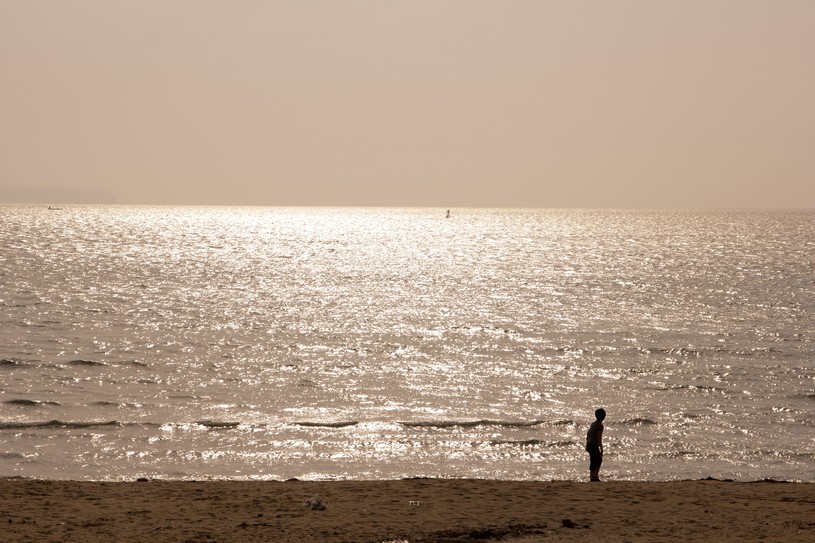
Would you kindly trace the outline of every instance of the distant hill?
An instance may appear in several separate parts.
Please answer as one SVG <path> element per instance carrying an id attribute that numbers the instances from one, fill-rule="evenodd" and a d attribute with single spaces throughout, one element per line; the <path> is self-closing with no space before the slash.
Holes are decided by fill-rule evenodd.
<path id="1" fill-rule="evenodd" d="M 31 187 L 7 185 L 0 185 L 0 203 L 60 204 L 118 204 L 117 198 L 110 192 L 99 189 L 88 189 L 53 187 Z"/>

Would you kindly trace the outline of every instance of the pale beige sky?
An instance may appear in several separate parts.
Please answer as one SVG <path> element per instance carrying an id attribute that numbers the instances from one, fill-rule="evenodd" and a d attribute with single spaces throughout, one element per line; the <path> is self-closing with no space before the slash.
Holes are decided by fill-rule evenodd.
<path id="1" fill-rule="evenodd" d="M 205 204 L 594 207 L 815 207 L 815 0 L 647 0 L 529 1 L 155 0 L 0 0 L 0 186 L 103 189 L 123 203 Z"/>

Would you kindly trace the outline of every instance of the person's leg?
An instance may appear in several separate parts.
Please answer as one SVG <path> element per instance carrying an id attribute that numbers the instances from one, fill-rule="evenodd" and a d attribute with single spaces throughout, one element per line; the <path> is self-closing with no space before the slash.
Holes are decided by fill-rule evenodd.
<path id="1" fill-rule="evenodd" d="M 602 456 L 599 449 L 592 448 L 589 450 L 590 458 L 590 482 L 599 481 L 599 471 L 602 460 Z"/>
<path id="2" fill-rule="evenodd" d="M 593 481 L 599 482 L 600 481 L 599 474 L 603 458 L 603 454 L 598 449 L 597 454 L 597 456 L 595 465 L 594 476 Z"/>

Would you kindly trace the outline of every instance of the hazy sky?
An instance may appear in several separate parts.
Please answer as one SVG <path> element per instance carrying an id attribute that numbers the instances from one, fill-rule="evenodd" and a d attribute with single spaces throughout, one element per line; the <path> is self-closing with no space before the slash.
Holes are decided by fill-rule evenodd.
<path id="1" fill-rule="evenodd" d="M 311 205 L 606 207 L 815 207 L 815 0 L 638 0 L 634 1 L 326 0 L 155 0 L 0 0 L 0 185 L 22 187 L 68 187 L 109 191 L 122 203 Z"/>

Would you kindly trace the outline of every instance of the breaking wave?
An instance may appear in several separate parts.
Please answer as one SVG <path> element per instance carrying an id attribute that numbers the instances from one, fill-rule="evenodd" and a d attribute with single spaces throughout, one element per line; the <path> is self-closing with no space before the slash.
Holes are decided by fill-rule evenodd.
<path id="1" fill-rule="evenodd" d="M 31 365 L 24 362 L 14 359 L 0 359 L 0 367 L 9 368 L 28 367 Z"/>
<path id="2" fill-rule="evenodd" d="M 82 429 L 98 427 L 112 427 L 123 426 L 123 423 L 116 421 L 101 421 L 79 422 L 74 422 L 55 420 L 40 422 L 0 422 L 0 430 L 48 429 Z"/>
<path id="3" fill-rule="evenodd" d="M 77 360 L 73 360 L 67 363 L 70 365 L 76 366 L 97 367 L 108 366 L 108 364 L 101 362 L 90 360 L 79 359 Z"/>
<path id="4" fill-rule="evenodd" d="M 651 419 L 647 418 L 633 418 L 631 419 L 627 419 L 620 422 L 620 424 L 627 425 L 655 425 L 659 423 Z"/>
<path id="5" fill-rule="evenodd" d="M 357 421 L 325 422 L 315 422 L 303 421 L 301 422 L 294 422 L 293 424 L 297 426 L 308 427 L 316 427 L 337 428 L 341 428 L 358 425 L 360 423 Z"/>
<path id="6" fill-rule="evenodd" d="M 456 427 L 467 428 L 471 428 L 483 426 L 493 426 L 507 428 L 521 428 L 538 426 L 546 424 L 560 425 L 571 424 L 571 421 L 560 421 L 549 423 L 543 420 L 523 421 L 506 421 L 498 420 L 482 419 L 471 421 L 442 420 L 430 421 L 400 421 L 399 424 L 405 427 L 412 428 L 435 428 L 442 429 Z"/>
<path id="7" fill-rule="evenodd" d="M 14 399 L 5 401 L 3 403 L 8 405 L 27 406 L 41 406 L 45 405 L 52 406 L 57 406 L 62 405 L 58 402 L 52 401 L 47 401 L 24 399 Z"/>

